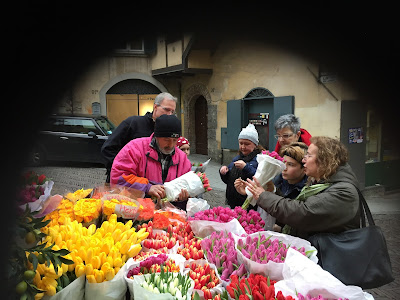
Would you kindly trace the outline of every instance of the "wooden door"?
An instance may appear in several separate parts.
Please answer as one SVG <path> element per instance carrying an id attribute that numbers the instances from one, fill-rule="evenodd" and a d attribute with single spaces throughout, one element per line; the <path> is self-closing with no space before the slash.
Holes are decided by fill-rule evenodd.
<path id="1" fill-rule="evenodd" d="M 207 133 L 208 129 L 208 110 L 207 103 L 206 99 L 201 95 L 196 101 L 195 106 L 195 125 L 196 153 L 199 154 L 208 155 L 208 137 Z"/>
<path id="2" fill-rule="evenodd" d="M 138 116 L 138 94 L 106 94 L 107 108 L 107 117 L 117 126 L 124 120 L 130 116 Z"/>

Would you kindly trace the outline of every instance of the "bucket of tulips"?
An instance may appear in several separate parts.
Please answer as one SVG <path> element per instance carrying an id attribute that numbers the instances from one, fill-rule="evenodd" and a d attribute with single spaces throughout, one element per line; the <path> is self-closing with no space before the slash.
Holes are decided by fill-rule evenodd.
<path id="1" fill-rule="evenodd" d="M 214 232 L 209 236 L 201 241 L 201 245 L 204 252 L 205 257 L 207 261 L 215 266 L 217 270 L 217 276 L 221 281 L 224 287 L 229 283 L 230 277 L 232 274 L 240 276 L 244 276 L 247 272 L 244 263 L 240 265 L 238 259 L 237 252 L 235 248 L 235 240 L 231 232 L 222 231 L 220 232 Z"/>
<path id="2" fill-rule="evenodd" d="M 247 237 L 235 237 L 237 253 L 239 263 L 243 264 L 250 273 L 260 274 L 269 277 L 274 280 L 279 280 L 283 279 L 282 271 L 284 262 L 289 248 L 296 250 L 316 263 L 319 261 L 316 255 L 316 249 L 306 240 L 292 236 L 269 231 L 265 231 L 248 235 Z"/>
<path id="3" fill-rule="evenodd" d="M 188 274 L 182 275 L 181 273 L 165 272 L 162 268 L 160 273 L 155 273 L 135 276 L 133 282 L 133 295 L 135 300 L 154 299 L 190 300 L 194 286 L 194 281 L 190 278 Z"/>
<path id="4" fill-rule="evenodd" d="M 54 182 L 52 181 L 43 174 L 40 175 L 33 171 L 29 171 L 20 176 L 20 186 L 17 197 L 18 204 L 23 212 L 27 204 L 31 212 L 38 211 L 42 208 L 45 202 L 50 196 L 51 191 L 54 184 Z"/>
<path id="5" fill-rule="evenodd" d="M 260 231 L 263 231 L 265 223 L 261 218 L 259 213 L 254 210 L 247 211 L 238 206 L 233 209 L 226 207 L 219 206 L 214 208 L 198 212 L 189 218 L 190 224 L 196 236 L 205 237 L 215 231 L 227 230 L 238 235 L 249 234 Z"/>
<path id="6" fill-rule="evenodd" d="M 181 255 L 177 254 L 157 254 L 149 257 L 142 261 L 137 262 L 132 259 L 127 260 L 127 269 L 126 273 L 124 277 L 130 292 L 131 298 L 132 300 L 134 295 L 133 286 L 133 281 L 136 275 L 137 276 L 155 273 L 161 273 L 161 268 L 165 272 L 179 273 L 183 274 L 185 258 Z"/>
<path id="7" fill-rule="evenodd" d="M 206 300 L 211 299 L 217 294 L 221 294 L 224 290 L 222 283 L 219 279 L 217 275 L 217 271 L 215 265 L 209 263 L 204 259 L 200 259 L 196 260 L 187 261 L 185 264 L 186 273 L 194 280 L 194 292 L 197 292 L 199 296 L 199 299 Z"/>

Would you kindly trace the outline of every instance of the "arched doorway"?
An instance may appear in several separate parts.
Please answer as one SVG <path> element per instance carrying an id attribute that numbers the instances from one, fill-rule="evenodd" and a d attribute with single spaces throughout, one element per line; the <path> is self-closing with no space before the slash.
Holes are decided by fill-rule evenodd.
<path id="1" fill-rule="evenodd" d="M 147 112 L 152 110 L 155 97 L 161 92 L 156 86 L 146 81 L 139 79 L 127 79 L 122 81 L 121 81 L 114 85 L 106 92 L 107 112 L 108 118 L 116 125 L 118 125 L 129 116 L 143 115 Z"/>
<path id="2" fill-rule="evenodd" d="M 196 135 L 195 143 L 196 153 L 206 155 L 208 155 L 208 108 L 206 99 L 202 96 L 199 96 L 196 101 L 194 106 L 195 110 L 195 137 Z"/>
<path id="3" fill-rule="evenodd" d="M 116 109 L 120 112 L 116 118 L 117 120 L 112 122 L 116 125 L 118 125 L 120 121 L 124 119 L 125 115 L 127 117 L 133 115 L 142 115 L 141 112 L 146 109 L 152 100 L 154 103 L 154 95 L 158 94 L 161 92 L 167 92 L 165 86 L 153 77 L 142 73 L 132 72 L 130 73 L 126 73 L 120 74 L 112 78 L 103 86 L 99 92 L 101 109 L 101 113 L 110 117 L 109 114 L 114 114 L 110 110 L 115 110 L 116 108 L 117 102 L 109 102 L 113 100 L 120 101 L 136 101 L 135 103 L 129 102 L 124 105 L 136 110 L 132 112 L 124 109 Z M 147 101 L 147 105 L 142 105 L 142 110 L 138 104 L 141 101 Z M 109 105 L 113 106 L 115 107 L 109 107 Z M 124 97 L 129 99 L 123 99 Z"/>

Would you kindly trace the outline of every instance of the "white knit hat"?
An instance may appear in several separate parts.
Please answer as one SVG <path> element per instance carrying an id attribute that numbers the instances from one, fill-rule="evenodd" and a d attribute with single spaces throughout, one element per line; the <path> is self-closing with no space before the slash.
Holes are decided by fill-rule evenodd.
<path id="1" fill-rule="evenodd" d="M 246 139 L 251 141 L 256 145 L 258 145 L 259 144 L 258 133 L 254 125 L 252 124 L 248 124 L 246 128 L 243 128 L 238 137 L 238 139 Z"/>

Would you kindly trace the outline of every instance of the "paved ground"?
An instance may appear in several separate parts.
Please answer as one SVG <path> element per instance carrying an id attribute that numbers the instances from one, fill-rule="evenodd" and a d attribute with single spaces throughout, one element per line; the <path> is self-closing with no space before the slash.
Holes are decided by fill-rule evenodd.
<path id="1" fill-rule="evenodd" d="M 371 191 L 365 194 L 366 199 L 374 216 L 377 225 L 381 227 L 385 235 L 391 259 L 395 281 L 387 285 L 377 289 L 368 290 L 377 300 L 386 299 L 400 299 L 400 250 L 400 236 L 397 231 L 400 227 L 400 191 L 396 191 L 384 194 Z M 94 164 L 62 163 L 53 163 L 46 166 L 30 168 L 29 169 L 52 178 L 55 183 L 51 194 L 63 194 L 74 191 L 81 188 L 92 188 L 98 185 L 102 185 L 105 180 L 105 169 L 102 165 Z M 225 199 L 225 184 L 221 181 L 218 171 L 221 166 L 219 162 L 211 161 L 208 166 L 206 172 L 213 190 L 204 194 L 204 198 L 208 201 L 211 207 L 224 205 Z M 188 158 L 193 162 L 203 162 L 207 160 L 207 156 L 194 154 Z"/>

